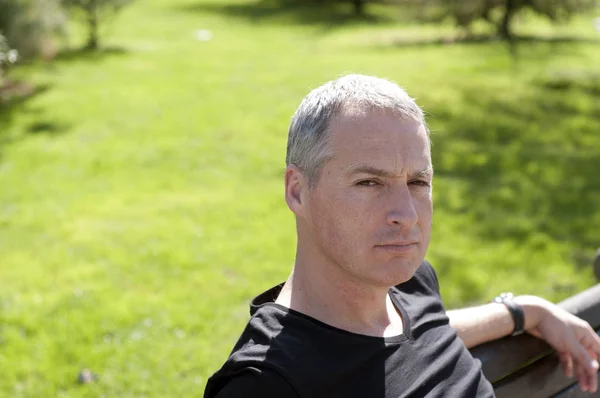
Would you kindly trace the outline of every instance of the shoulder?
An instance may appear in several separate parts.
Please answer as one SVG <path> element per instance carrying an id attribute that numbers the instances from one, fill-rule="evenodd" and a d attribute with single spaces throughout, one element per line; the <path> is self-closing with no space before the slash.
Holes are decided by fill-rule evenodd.
<path id="1" fill-rule="evenodd" d="M 310 331 L 303 319 L 290 314 L 289 310 L 275 304 L 270 300 L 255 299 L 253 302 L 252 315 L 245 327 L 229 356 L 221 368 L 214 373 L 207 384 L 204 398 L 248 396 L 254 397 L 265 396 L 297 397 L 297 395 L 271 394 L 270 391 L 280 391 L 283 387 L 293 392 L 291 385 L 297 386 L 295 382 L 307 350 L 306 343 Z"/>
<path id="2" fill-rule="evenodd" d="M 228 380 L 225 385 L 220 386 L 216 386 L 209 381 L 205 394 L 205 398 L 233 398 L 244 397 L 287 398 L 297 398 L 299 396 L 285 378 L 273 371 L 255 368 L 248 368 L 247 370 L 236 376 Z"/>

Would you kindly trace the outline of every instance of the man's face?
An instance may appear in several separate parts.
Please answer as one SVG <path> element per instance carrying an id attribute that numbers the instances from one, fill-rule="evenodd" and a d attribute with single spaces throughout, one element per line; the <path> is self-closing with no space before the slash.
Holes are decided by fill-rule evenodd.
<path id="1" fill-rule="evenodd" d="M 325 163 L 316 186 L 305 191 L 300 232 L 303 228 L 310 241 L 310 246 L 327 259 L 327 263 L 338 268 L 353 279 L 381 286 L 392 286 L 410 279 L 424 258 L 429 243 L 432 217 L 432 168 L 428 135 L 423 125 L 416 121 L 400 118 L 392 112 L 374 111 L 363 113 L 344 111 L 331 123 L 329 152 L 333 157 Z"/>

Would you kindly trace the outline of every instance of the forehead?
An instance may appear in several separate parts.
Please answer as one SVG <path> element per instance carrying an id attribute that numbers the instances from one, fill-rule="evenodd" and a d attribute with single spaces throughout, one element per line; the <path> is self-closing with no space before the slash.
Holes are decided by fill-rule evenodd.
<path id="1" fill-rule="evenodd" d="M 430 147 L 429 138 L 425 127 L 422 122 L 409 118 L 404 118 L 391 111 L 366 111 L 344 110 L 330 124 L 330 150 L 332 158 L 340 162 L 352 163 L 370 161 L 395 169 L 400 168 L 425 168 L 431 165 Z"/>

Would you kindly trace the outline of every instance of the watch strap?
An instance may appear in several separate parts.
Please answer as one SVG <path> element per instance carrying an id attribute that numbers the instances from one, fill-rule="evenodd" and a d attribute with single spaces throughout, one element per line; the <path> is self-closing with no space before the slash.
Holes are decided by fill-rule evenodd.
<path id="1" fill-rule="evenodd" d="M 524 333 L 525 320 L 524 311 L 521 305 L 517 303 L 513 300 L 514 297 L 512 293 L 502 293 L 494 299 L 493 302 L 501 303 L 505 305 L 509 311 L 513 319 L 515 327 L 511 335 L 512 336 L 518 335 Z"/>

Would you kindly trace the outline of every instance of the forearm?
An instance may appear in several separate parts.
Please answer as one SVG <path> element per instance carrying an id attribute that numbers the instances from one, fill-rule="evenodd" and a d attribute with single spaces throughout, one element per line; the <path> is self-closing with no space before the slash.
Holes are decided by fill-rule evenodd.
<path id="1" fill-rule="evenodd" d="M 511 315 L 505 305 L 498 303 L 491 303 L 475 307 L 463 309 L 447 311 L 451 326 L 456 330 L 458 335 L 463 341 L 467 348 L 471 348 L 480 344 L 510 335 L 513 331 L 515 326 Z M 545 305 L 544 300 L 533 296 L 519 296 L 513 300 L 522 306 L 525 314 L 525 331 L 537 323 Z"/>
<path id="2" fill-rule="evenodd" d="M 563 367 L 565 373 L 568 377 L 577 376 L 581 391 L 597 392 L 598 384 L 598 374 L 600 354 L 600 339 L 589 323 L 571 314 L 557 306 L 536 296 L 519 296 L 512 300 L 522 307 L 524 314 L 524 330 L 536 337 L 545 341 L 555 349 Z M 509 311 L 504 304 L 494 303 L 477 307 L 447 312 L 451 325 L 468 348 L 511 334 L 514 329 L 514 323 Z"/>

